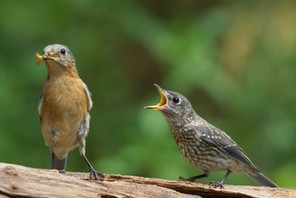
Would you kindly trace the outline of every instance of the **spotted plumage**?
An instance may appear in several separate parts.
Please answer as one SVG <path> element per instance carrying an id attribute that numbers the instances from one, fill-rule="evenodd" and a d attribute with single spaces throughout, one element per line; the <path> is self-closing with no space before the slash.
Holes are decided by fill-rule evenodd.
<path id="1" fill-rule="evenodd" d="M 171 129 L 173 135 L 181 152 L 190 163 L 201 168 L 204 172 L 203 174 L 191 177 L 187 179 L 180 177 L 181 180 L 185 180 L 194 181 L 199 178 L 207 177 L 211 171 L 227 171 L 226 176 L 220 181 L 211 183 L 209 184 L 215 187 L 222 187 L 229 174 L 233 171 L 246 173 L 261 185 L 273 187 L 277 187 L 277 185 L 268 178 L 260 171 L 255 166 L 247 156 L 245 152 L 223 131 L 212 125 L 202 118 L 195 112 L 187 98 L 177 92 L 169 91 L 163 89 L 157 85 L 156 85 L 161 95 L 161 99 L 160 103 L 154 106 L 149 106 L 144 108 L 158 110 L 163 114 L 167 121 Z"/>

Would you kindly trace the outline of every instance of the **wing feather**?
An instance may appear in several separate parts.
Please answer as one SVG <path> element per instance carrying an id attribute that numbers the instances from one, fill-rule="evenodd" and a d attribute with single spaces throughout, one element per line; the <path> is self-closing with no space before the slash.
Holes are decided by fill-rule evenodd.
<path id="1" fill-rule="evenodd" d="M 38 102 L 38 112 L 41 123 L 42 122 L 43 108 L 42 109 L 43 105 L 43 91 L 41 91 Z"/>
<path id="2" fill-rule="evenodd" d="M 90 110 L 92 108 L 93 104 L 91 97 L 91 93 L 88 88 L 86 84 L 84 83 L 83 82 L 84 89 L 87 95 L 88 101 L 88 110 Z"/>
<path id="3" fill-rule="evenodd" d="M 252 165 L 252 164 L 251 160 L 247 157 L 246 153 L 223 131 L 209 124 L 207 125 L 200 125 L 198 129 L 202 132 L 201 139 L 210 146 L 222 152 L 227 154 L 233 158 L 243 163 Z"/>

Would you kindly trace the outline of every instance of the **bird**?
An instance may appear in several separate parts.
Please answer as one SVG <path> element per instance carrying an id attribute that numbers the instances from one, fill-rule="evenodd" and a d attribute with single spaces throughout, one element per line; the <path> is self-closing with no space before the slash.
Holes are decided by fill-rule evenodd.
<path id="1" fill-rule="evenodd" d="M 91 94 L 87 86 L 80 78 L 76 66 L 74 56 L 67 46 L 60 44 L 50 44 L 44 48 L 44 54 L 40 55 L 38 52 L 34 55 L 38 58 L 36 64 L 39 65 L 43 59 L 47 69 L 47 78 L 43 83 L 38 105 L 38 112 L 41 123 L 41 129 L 45 144 L 48 146 L 52 154 L 51 163 L 51 168 L 56 169 L 60 172 L 65 172 L 66 168 L 68 153 L 72 150 L 78 147 L 81 156 L 83 157 L 89 168 L 90 174 L 90 179 L 94 178 L 96 180 L 104 178 L 102 173 L 97 173 L 89 161 L 85 154 L 86 140 L 85 140 L 89 130 L 90 118 L 89 112 L 92 107 L 93 103 L 91 98 Z"/>
<path id="2" fill-rule="evenodd" d="M 225 182 L 228 176 L 233 172 L 243 172 L 247 174 L 262 186 L 279 187 L 260 171 L 247 156 L 245 152 L 238 146 L 236 142 L 231 139 L 225 132 L 209 123 L 195 112 L 189 100 L 181 94 L 173 91 L 166 90 L 155 84 L 160 94 L 160 102 L 156 105 L 143 107 L 146 109 L 150 109 L 159 111 L 162 113 L 169 125 L 173 136 L 181 152 L 189 162 L 195 166 L 199 167 L 203 170 L 203 174 L 187 178 L 179 177 L 180 180 L 193 182 L 198 179 L 208 177 L 211 171 L 226 171 L 226 173 L 222 180 L 209 183 L 210 187 L 218 188 L 217 187 L 223 188 Z"/>

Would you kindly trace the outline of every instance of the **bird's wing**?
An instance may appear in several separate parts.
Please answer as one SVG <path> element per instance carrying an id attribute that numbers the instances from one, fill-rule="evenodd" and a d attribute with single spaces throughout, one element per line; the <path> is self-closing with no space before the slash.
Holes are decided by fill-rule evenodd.
<path id="1" fill-rule="evenodd" d="M 92 108 L 93 104 L 91 97 L 91 93 L 88 88 L 86 84 L 84 83 L 83 82 L 84 89 L 88 99 L 88 111 Z"/>
<path id="2" fill-rule="evenodd" d="M 42 121 L 43 109 L 42 110 L 43 102 L 43 93 L 42 90 L 39 97 L 38 106 L 38 112 L 40 120 L 41 121 Z"/>
<path id="3" fill-rule="evenodd" d="M 233 158 L 246 164 L 248 164 L 252 165 L 252 164 L 251 160 L 247 157 L 246 153 L 238 146 L 237 145 L 226 133 L 219 129 L 211 125 L 202 125 L 198 127 L 201 133 L 201 139 L 210 146 L 222 152 L 227 154 Z"/>
<path id="4" fill-rule="evenodd" d="M 89 112 L 92 107 L 93 103 L 91 97 L 91 93 L 88 88 L 86 84 L 84 82 L 83 84 L 84 90 L 87 97 L 87 101 L 88 105 L 87 106 L 87 111 L 88 109 L 87 115 L 84 120 L 82 120 L 79 130 L 79 136 L 85 137 L 87 135 L 89 128 L 90 115 Z"/>

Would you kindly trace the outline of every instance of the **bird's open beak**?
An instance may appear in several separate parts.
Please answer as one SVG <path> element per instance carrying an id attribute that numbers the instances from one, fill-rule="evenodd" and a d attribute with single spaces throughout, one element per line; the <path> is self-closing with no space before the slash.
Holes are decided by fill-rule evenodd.
<path id="1" fill-rule="evenodd" d="M 37 51 L 37 53 L 35 53 L 35 55 L 37 58 L 36 64 L 38 65 L 40 64 L 42 60 L 50 59 L 56 61 L 58 61 L 56 60 L 60 58 L 57 56 L 56 56 L 50 52 L 43 54 L 45 55 L 40 55 Z"/>
<path id="2" fill-rule="evenodd" d="M 160 101 L 157 105 L 151 106 L 147 106 L 143 108 L 146 109 L 160 110 L 166 107 L 167 105 L 167 101 L 168 101 L 167 97 L 165 93 L 165 90 L 160 87 L 159 85 L 155 84 L 154 84 L 157 88 L 159 92 L 161 97 Z"/>

